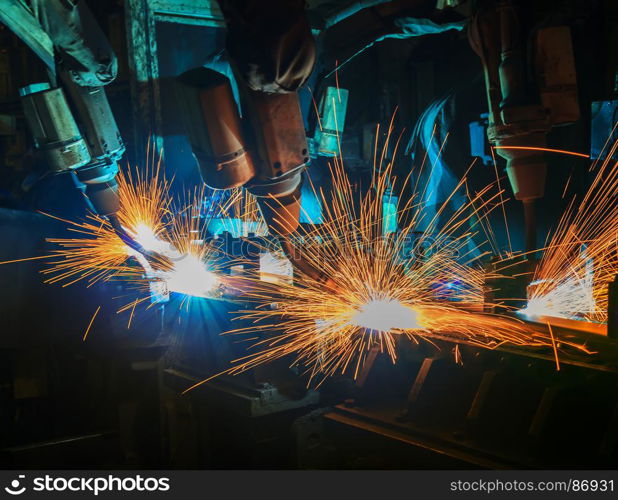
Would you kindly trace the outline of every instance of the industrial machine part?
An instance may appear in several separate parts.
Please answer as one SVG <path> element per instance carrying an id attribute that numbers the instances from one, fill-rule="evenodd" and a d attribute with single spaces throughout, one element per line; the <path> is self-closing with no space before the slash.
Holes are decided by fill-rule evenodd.
<path id="1" fill-rule="evenodd" d="M 73 116 L 62 89 L 50 87 L 49 83 L 36 83 L 20 89 L 26 119 L 34 136 L 36 148 L 43 152 L 53 172 L 74 171 L 80 183 L 84 184 L 86 193 L 96 211 L 102 215 L 113 215 L 118 209 L 117 186 L 114 179 L 118 169 L 116 162 L 125 151 L 102 85 L 110 82 L 116 76 L 117 61 L 109 43 L 86 5 L 82 2 L 32 1 L 27 4 L 18 0 L 7 0 L 0 8 L 0 20 L 29 46 L 46 64 L 53 78 L 58 74 L 76 107 L 77 121 Z M 60 62 L 61 72 L 57 71 L 56 62 Z"/>
<path id="2" fill-rule="evenodd" d="M 255 176 L 255 168 L 251 157 L 245 148 L 245 141 L 243 137 L 241 119 L 233 95 L 229 79 L 222 74 L 206 68 L 199 68 L 185 72 L 179 78 L 177 87 L 182 116 L 185 120 L 187 134 L 203 180 L 209 186 L 216 189 L 226 189 L 243 186 Z"/>
<path id="3" fill-rule="evenodd" d="M 327 156 L 339 155 L 341 138 L 344 128 L 348 102 L 349 91 L 346 89 L 328 86 L 325 90 L 320 101 L 319 110 L 319 121 L 317 124 L 314 135 L 315 149 L 317 154 Z"/>
<path id="4" fill-rule="evenodd" d="M 125 244 L 154 261 L 162 263 L 163 257 L 146 250 L 129 235 L 121 225 L 116 216 L 119 209 L 118 185 L 115 179 L 118 169 L 118 162 L 125 150 L 123 143 L 103 87 L 82 87 L 74 83 L 72 79 L 65 75 L 62 79 L 69 93 L 76 112 L 77 121 L 72 114 L 62 88 L 51 89 L 48 83 L 32 84 L 20 90 L 25 116 L 35 140 L 35 147 L 44 154 L 53 172 L 58 173 L 70 171 L 84 191 L 97 214 L 107 217 L 115 231 Z"/>
<path id="5" fill-rule="evenodd" d="M 470 43 L 481 59 L 483 66 L 489 109 L 488 137 L 499 155 L 506 159 L 507 164 L 506 171 L 516 199 L 523 201 L 526 227 L 526 251 L 534 251 L 537 247 L 536 236 L 535 201 L 544 195 L 547 166 L 541 150 L 546 147 L 546 135 L 554 125 L 571 123 L 579 118 L 579 110 L 573 53 L 569 28 L 565 26 L 542 28 L 535 32 L 524 23 L 525 16 L 517 2 L 510 0 L 499 0 L 488 4 L 474 16 L 469 34 Z"/>
<path id="6" fill-rule="evenodd" d="M 316 56 L 316 49 L 310 26 L 305 14 L 306 4 L 305 0 L 220 0 L 219 4 L 226 21 L 227 32 L 226 43 L 226 50 L 234 64 L 237 75 L 247 89 L 268 93 L 288 93 L 297 91 L 307 80 L 312 73 Z"/>
<path id="7" fill-rule="evenodd" d="M 322 281 L 327 281 L 320 271 L 314 268 L 297 255 L 288 237 L 298 228 L 300 215 L 300 187 L 302 180 L 302 173 L 309 161 L 309 153 L 297 94 L 293 92 L 285 94 L 271 94 L 245 89 L 242 120 L 227 77 L 208 68 L 197 68 L 180 75 L 176 86 L 179 105 L 183 111 L 187 133 L 204 182 L 211 187 L 217 189 L 245 188 L 257 198 L 258 204 L 271 233 L 280 237 L 282 247 L 295 265 L 311 276 Z"/>
<path id="8" fill-rule="evenodd" d="M 269 94 L 261 92 L 249 91 L 247 95 L 248 116 L 251 123 L 252 137 L 254 141 L 256 153 L 261 162 L 256 176 L 247 186 L 250 192 L 258 197 L 273 196 L 286 196 L 294 192 L 299 186 L 301 179 L 301 174 L 309 162 L 308 147 L 297 93 L 277 94 Z"/>
<path id="9" fill-rule="evenodd" d="M 266 466 L 274 468 L 286 467 L 289 457 L 291 436 L 287 431 L 295 420 L 315 407 L 319 402 L 319 392 L 296 386 L 293 375 L 284 376 L 283 370 L 259 374 L 243 374 L 232 377 L 224 375 L 204 384 L 182 397 L 178 397 L 179 393 L 203 379 L 204 375 L 190 366 L 183 366 L 183 362 L 176 362 L 174 367 L 164 369 L 161 379 L 161 393 L 165 415 L 167 438 L 173 443 L 205 443 L 206 454 L 199 446 L 176 446 L 168 458 L 170 466 L 181 467 L 189 465 L 210 468 L 257 468 Z M 203 369 L 203 354 L 196 366 Z M 224 352 L 216 354 L 223 355 L 227 352 L 219 347 Z"/>
<path id="10" fill-rule="evenodd" d="M 296 94 L 266 94 L 261 92 L 247 91 L 246 112 L 249 120 L 241 120 L 228 78 L 218 72 L 205 68 L 197 68 L 181 75 L 177 80 L 178 101 L 182 110 L 189 139 L 204 182 L 213 189 L 227 189 L 244 186 L 257 197 L 285 197 L 294 193 L 301 181 L 301 174 L 309 160 L 302 118 Z M 242 128 L 250 132 L 247 139 Z"/>
<path id="11" fill-rule="evenodd" d="M 609 101 L 595 101 L 591 103 L 591 135 L 590 156 L 592 160 L 600 159 L 604 159 L 608 153 L 606 145 L 615 143 L 618 139 L 618 129 L 614 127 L 618 119 L 618 100 L 613 100 Z M 615 152 L 612 158 L 618 160 L 618 152 Z M 612 131 L 611 136 L 608 140 L 608 131 Z"/>
<path id="12" fill-rule="evenodd" d="M 618 399 L 610 395 L 618 379 L 615 341 L 596 334 L 578 333 L 554 326 L 553 331 L 557 340 L 583 342 L 600 354 L 596 356 L 559 354 L 560 370 L 556 370 L 556 359 L 551 349 L 509 347 L 487 350 L 465 345 L 457 346 L 458 357 L 453 355 L 453 345 L 434 338 L 435 346 L 427 344 L 400 349 L 397 366 L 392 365 L 387 356 L 377 354 L 372 371 L 359 384 L 359 374 L 354 392 L 347 387 L 345 403 L 321 410 L 297 422 L 295 427 L 298 447 L 299 466 L 307 469 L 324 467 L 335 468 L 403 469 L 410 468 L 524 468 L 615 467 L 618 459 L 617 421 Z"/>
<path id="13" fill-rule="evenodd" d="M 63 90 L 59 88 L 52 89 L 48 83 L 37 83 L 20 88 L 20 95 L 26 120 L 31 130 L 36 148 L 42 152 L 52 171 L 60 172 L 79 168 L 89 163 L 91 159 L 89 151 L 67 103 Z"/>
<path id="14" fill-rule="evenodd" d="M 114 215 L 119 209 L 115 177 L 118 171 L 117 163 L 124 153 L 125 148 L 118 129 L 103 87 L 85 87 L 77 85 L 69 78 L 64 78 L 65 85 L 75 106 L 78 121 L 84 134 L 91 156 L 91 160 L 87 165 L 75 170 L 77 179 L 86 186 L 85 191 L 95 210 L 101 215 Z"/>
<path id="15" fill-rule="evenodd" d="M 256 154 L 259 159 L 259 166 L 256 177 L 248 183 L 247 188 L 256 198 L 263 216 L 271 231 L 281 236 L 289 235 L 297 229 L 300 216 L 300 187 L 302 180 L 302 173 L 309 162 L 309 152 L 297 93 L 279 94 L 267 94 L 262 92 L 248 91 L 248 112 Z"/>
<path id="16" fill-rule="evenodd" d="M 289 236 L 298 228 L 300 216 L 300 189 L 302 173 L 309 161 L 309 154 L 297 91 L 311 75 L 315 61 L 315 45 L 305 13 L 305 2 L 301 0 L 256 0 L 248 1 L 226 0 L 219 3 L 227 23 L 226 50 L 232 61 L 241 97 L 243 120 L 225 77 L 205 68 L 194 69 L 177 78 L 178 99 L 182 108 L 188 110 L 184 115 L 188 135 L 205 182 L 215 188 L 224 189 L 243 186 L 257 197 L 258 204 L 271 233 L 278 234 L 286 254 L 295 255 Z M 292 261 L 317 280 L 328 281 L 321 271 L 308 264 L 301 256 Z"/>
<path id="17" fill-rule="evenodd" d="M 264 216 L 271 229 L 277 234 L 289 234 L 297 228 L 301 202 L 297 193 L 301 180 L 301 175 L 309 160 L 302 118 L 296 94 L 268 94 L 248 90 L 246 111 L 250 119 L 241 120 L 228 78 L 215 71 L 205 68 L 197 68 L 181 75 L 177 80 L 177 92 L 191 146 L 205 184 L 215 189 L 228 189 L 244 186 L 257 197 Z M 244 138 L 243 126 L 249 133 L 250 138 Z M 266 198 L 277 198 L 267 202 Z"/>
<path id="18" fill-rule="evenodd" d="M 117 162 L 124 152 L 124 147 L 103 88 L 99 87 L 80 87 L 66 77 L 66 87 L 69 91 L 77 113 L 76 121 L 67 101 L 63 89 L 59 88 L 51 89 L 48 83 L 36 83 L 20 89 L 25 116 L 34 137 L 36 149 L 42 152 L 49 163 L 52 171 L 58 173 L 68 171 L 73 172 L 81 184 L 85 185 L 85 192 L 98 214 L 105 215 L 113 215 L 118 211 L 119 205 L 115 177 L 118 171 Z"/>
<path id="19" fill-rule="evenodd" d="M 54 47 L 51 39 L 41 26 L 26 3 L 19 0 L 6 0 L 0 4 L 0 22 L 8 27 L 39 57 L 52 73 L 55 72 Z"/>
<path id="20" fill-rule="evenodd" d="M 471 156 L 478 158 L 482 161 L 483 165 L 488 166 L 493 165 L 493 159 L 487 140 L 486 127 L 487 129 L 487 121 L 488 113 L 482 113 L 477 121 L 473 121 L 469 123 L 470 150 Z"/>
<path id="21" fill-rule="evenodd" d="M 0 4 L 0 23 L 4 24 L 22 40 L 43 62 L 48 68 L 51 74 L 55 75 L 57 71 L 56 64 L 59 63 L 62 69 L 70 73 L 71 79 L 80 85 L 93 87 L 107 84 L 115 78 L 117 71 L 117 60 L 109 42 L 85 2 L 49 0 L 3 0 Z"/>
<path id="22" fill-rule="evenodd" d="M 118 170 L 117 162 L 124 152 L 124 147 L 102 85 L 107 84 L 116 77 L 117 61 L 109 43 L 84 2 L 54 2 L 34 0 L 27 6 L 18 0 L 9 0 L 0 6 L 0 20 L 29 46 L 46 64 L 52 77 L 62 81 L 71 98 L 78 120 L 73 117 L 62 88 L 51 88 L 48 83 L 38 83 L 26 86 L 20 90 L 26 120 L 34 136 L 36 148 L 44 153 L 53 172 L 72 171 L 97 213 L 108 216 L 122 239 L 128 242 L 132 241 L 114 217 L 119 208 L 115 177 Z M 62 71 L 57 71 L 56 64 L 59 60 Z M 138 245 L 134 242 L 130 245 L 137 249 Z"/>

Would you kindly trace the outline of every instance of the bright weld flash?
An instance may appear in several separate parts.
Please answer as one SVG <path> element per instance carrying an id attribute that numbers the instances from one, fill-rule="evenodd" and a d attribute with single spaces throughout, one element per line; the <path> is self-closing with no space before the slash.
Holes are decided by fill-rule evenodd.
<path id="1" fill-rule="evenodd" d="M 165 251 L 169 251 L 169 244 L 159 239 L 157 235 L 151 227 L 143 223 L 141 223 L 136 225 L 135 229 L 132 232 L 135 240 L 143 247 L 147 250 L 155 252 L 164 253 Z"/>
<path id="2" fill-rule="evenodd" d="M 182 255 L 170 244 L 160 239 L 150 226 L 143 224 L 138 224 L 132 232 L 135 240 L 147 250 L 157 252 L 170 258 L 174 267 L 168 271 L 154 271 L 146 260 L 140 254 L 136 255 L 142 266 L 146 269 L 147 273 L 161 280 L 165 285 L 166 290 L 191 296 L 204 297 L 212 296 L 221 283 L 216 274 L 208 270 L 206 264 L 197 256 L 189 253 Z"/>
<path id="3" fill-rule="evenodd" d="M 187 254 L 174 261 L 174 266 L 172 270 L 161 274 L 161 278 L 165 280 L 168 290 L 171 291 L 191 296 L 206 297 L 212 295 L 215 290 L 219 287 L 220 281 L 215 273 L 208 270 L 204 262 L 197 256 Z"/>
<path id="4" fill-rule="evenodd" d="M 596 308 L 596 303 L 593 292 L 593 279 L 577 280 L 571 279 L 559 284 L 554 288 L 541 295 L 534 295 L 528 299 L 527 306 L 520 311 L 528 317 L 550 316 L 570 319 L 578 319 L 578 317 L 585 317 L 586 314 L 593 314 Z M 538 281 L 531 284 L 531 286 L 542 282 Z"/>
<path id="5" fill-rule="evenodd" d="M 393 330 L 409 330 L 421 328 L 418 319 L 418 315 L 416 311 L 410 307 L 403 304 L 399 301 L 394 299 L 374 299 L 362 305 L 352 317 L 352 322 L 357 326 L 373 330 L 384 332 L 389 332 Z"/>

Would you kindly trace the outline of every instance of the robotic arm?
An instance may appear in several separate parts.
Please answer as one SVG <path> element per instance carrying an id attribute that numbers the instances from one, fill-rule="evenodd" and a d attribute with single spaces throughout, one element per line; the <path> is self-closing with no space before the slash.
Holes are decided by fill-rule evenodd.
<path id="1" fill-rule="evenodd" d="M 186 125 L 188 136 L 204 182 L 214 189 L 229 189 L 242 186 L 255 196 L 270 233 L 278 236 L 281 247 L 293 264 L 314 279 L 326 283 L 328 277 L 308 263 L 299 255 L 289 237 L 298 229 L 300 214 L 300 189 L 303 171 L 309 162 L 309 157 L 303 121 L 296 92 L 274 94 L 244 89 L 245 113 L 242 119 L 233 96 L 229 79 L 218 72 L 205 68 L 198 68 L 185 73 L 177 80 L 178 100 Z"/>
<path id="2" fill-rule="evenodd" d="M 34 83 L 19 89 L 26 120 L 33 135 L 36 150 L 43 155 L 52 173 L 70 172 L 87 197 L 96 213 L 107 217 L 121 239 L 129 246 L 142 253 L 148 253 L 129 236 L 120 224 L 116 216 L 119 209 L 118 186 L 115 178 L 118 171 L 118 162 L 124 153 L 125 148 L 114 118 L 103 86 L 112 81 L 117 74 L 117 60 L 111 46 L 84 2 L 77 0 L 5 0 L 0 7 L 0 19 L 38 55 L 48 67 L 51 81 L 58 82 L 58 87 L 47 82 Z"/>
<path id="3" fill-rule="evenodd" d="M 204 182 L 214 189 L 229 189 L 242 186 L 255 196 L 269 231 L 278 237 L 281 247 L 295 267 L 328 286 L 333 286 L 327 276 L 302 258 L 289 238 L 299 227 L 302 173 L 309 163 L 308 147 L 298 97 L 296 91 L 310 75 L 315 61 L 315 48 L 309 25 L 304 15 L 304 2 L 295 0 L 225 0 L 220 3 L 228 24 L 227 52 L 232 58 L 240 94 L 243 114 L 242 119 L 228 77 L 205 67 L 184 72 L 177 80 L 178 99 L 189 139 Z"/>
<path id="4" fill-rule="evenodd" d="M 115 177 L 118 171 L 117 163 L 125 151 L 103 87 L 82 87 L 76 84 L 69 78 L 64 78 L 65 88 L 72 99 L 77 118 L 73 114 L 66 98 L 65 90 L 59 87 L 53 88 L 47 83 L 38 83 L 29 85 L 19 90 L 26 120 L 34 138 L 35 148 L 44 156 L 51 171 L 55 173 L 71 172 L 85 189 L 86 194 L 96 212 L 105 216 L 114 216 L 119 207 Z"/>
<path id="5" fill-rule="evenodd" d="M 163 258 L 145 249 L 129 235 L 120 223 L 117 214 L 120 207 L 116 177 L 118 170 L 118 162 L 124 153 L 125 148 L 112 113 L 103 87 L 86 87 L 78 85 L 68 75 L 62 74 L 63 88 L 53 88 L 47 83 L 35 84 L 19 89 L 25 116 L 34 138 L 36 149 L 44 156 L 51 171 L 55 173 L 70 172 L 83 191 L 96 213 L 107 218 L 119 238 L 128 246 L 154 261 L 161 262 Z M 71 111 L 65 95 L 65 90 L 71 98 L 75 115 Z"/>
<path id="6" fill-rule="evenodd" d="M 547 147 L 547 135 L 553 127 L 573 123 L 580 118 L 575 65 L 569 26 L 541 22 L 533 16 L 532 3 L 515 0 L 486 0 L 477 4 L 478 9 L 472 20 L 468 33 L 471 46 L 480 57 L 483 67 L 489 112 L 488 139 L 496 146 L 498 154 L 506 160 L 506 171 L 516 199 L 523 201 L 526 233 L 526 249 L 532 261 L 537 245 L 535 202 L 544 196 L 547 171 L 547 164 L 542 150 Z"/>

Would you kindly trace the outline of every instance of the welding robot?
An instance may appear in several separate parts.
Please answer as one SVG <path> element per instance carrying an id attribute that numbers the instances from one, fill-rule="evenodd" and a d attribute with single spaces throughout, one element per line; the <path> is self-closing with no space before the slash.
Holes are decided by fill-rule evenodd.
<path id="1" fill-rule="evenodd" d="M 297 227 L 300 209 L 299 188 L 302 173 L 308 161 L 307 148 L 296 90 L 309 78 L 315 59 L 315 49 L 309 25 L 304 15 L 304 2 L 273 0 L 262 2 L 247 0 L 221 0 L 220 5 L 226 19 L 228 31 L 226 48 L 233 67 L 233 78 L 207 68 L 199 68 L 183 74 L 178 80 L 179 100 L 193 152 L 205 183 L 218 190 L 242 186 L 255 195 L 271 232 L 281 235 L 282 246 L 294 264 L 318 279 L 326 278 L 296 255 L 289 238 Z M 515 198 L 522 201 L 525 218 L 525 245 L 530 270 L 534 268 L 537 245 L 535 203 L 544 196 L 547 165 L 543 151 L 547 146 L 547 135 L 553 127 L 573 123 L 580 118 L 571 34 L 567 25 L 535 26 L 530 13 L 534 3 L 515 0 L 483 0 L 476 4 L 470 20 L 469 38 L 483 65 L 489 112 L 488 138 L 498 154 L 506 160 L 506 170 Z M 237 82 L 242 119 L 232 90 Z"/>
<path id="2" fill-rule="evenodd" d="M 15 33 L 45 63 L 50 81 L 30 83 L 19 90 L 25 118 L 33 137 L 35 150 L 43 159 L 50 174 L 70 174 L 89 202 L 94 212 L 107 218 L 121 239 L 131 247 L 147 255 L 147 251 L 131 238 L 118 221 L 119 200 L 117 182 L 118 162 L 126 151 L 103 87 L 115 79 L 117 71 L 117 60 L 111 46 L 84 2 L 68 0 L 5 0 L 0 6 L 0 21 Z"/>
<path id="3" fill-rule="evenodd" d="M 575 63 L 570 28 L 563 24 L 538 25 L 534 13 L 534 3 L 521 0 L 483 0 L 478 3 L 468 31 L 470 44 L 482 61 L 489 112 L 488 137 L 498 154 L 506 160 L 506 170 L 515 198 L 523 202 L 525 221 L 525 246 L 528 253 L 537 249 L 536 201 L 544 197 L 547 165 L 543 150 L 547 147 L 547 135 L 553 127 L 571 124 L 580 119 Z"/>
<path id="4" fill-rule="evenodd" d="M 243 187 L 255 195 L 270 232 L 279 236 L 281 246 L 294 265 L 320 281 L 328 282 L 328 278 L 297 255 L 290 238 L 298 226 L 300 211 L 300 182 L 310 159 L 297 92 L 310 75 L 315 62 L 316 51 L 303 0 L 220 0 L 227 27 L 226 49 L 233 77 L 203 66 L 178 77 L 178 100 L 192 148 L 204 182 L 215 190 Z M 41 56 L 60 85 L 32 84 L 21 90 L 26 118 L 35 137 L 35 144 L 54 172 L 71 172 L 99 215 L 107 216 L 121 238 L 136 250 L 147 253 L 124 232 L 115 215 L 118 209 L 116 174 L 124 148 L 102 86 L 115 77 L 116 61 L 109 44 L 83 2 L 64 0 L 8 0 L 0 6 L 0 19 Z M 507 172 L 516 198 L 523 201 L 526 217 L 526 251 L 536 250 L 535 201 L 543 196 L 547 168 L 541 151 L 514 147 L 546 147 L 546 135 L 553 126 L 570 123 L 580 118 L 568 28 L 551 27 L 532 37 L 533 30 L 522 22 L 527 2 L 486 0 L 479 3 L 469 31 L 471 43 L 483 62 L 490 114 L 489 139 L 507 161 Z M 547 54 L 553 46 L 571 57 L 570 61 L 561 60 L 558 67 Z M 529 45 L 536 46 L 536 57 L 531 56 Z M 73 104 L 73 110 L 66 102 L 67 93 Z"/>
<path id="5" fill-rule="evenodd" d="M 304 12 L 304 1 L 259 1 L 221 1 L 228 28 L 226 48 L 234 67 L 245 110 L 245 117 L 241 120 L 229 78 L 208 68 L 200 68 L 182 75 L 179 81 L 179 95 L 190 141 L 204 181 L 215 189 L 227 189 L 243 186 L 256 196 L 263 216 L 271 232 L 279 237 L 282 248 L 293 264 L 318 280 L 328 283 L 328 278 L 297 255 L 289 237 L 298 226 L 300 213 L 300 187 L 303 171 L 310 160 L 298 98 L 296 91 L 310 75 L 315 61 L 315 45 Z M 0 20 L 16 33 L 46 64 L 51 82 L 39 82 L 24 86 L 20 91 L 25 117 L 34 138 L 35 148 L 43 157 L 52 173 L 71 173 L 96 213 L 107 218 L 119 236 L 126 244 L 147 256 L 151 254 L 130 237 L 118 221 L 119 200 L 117 181 L 118 163 L 125 149 L 103 87 L 116 77 L 117 63 L 112 49 L 84 2 L 67 0 L 9 0 L 0 7 Z"/>
<path id="6" fill-rule="evenodd" d="M 206 67 L 193 69 L 179 76 L 176 83 L 178 102 L 192 150 L 204 182 L 213 189 L 229 189 L 242 187 L 254 196 L 271 235 L 277 237 L 282 250 L 295 267 L 328 287 L 334 288 L 333 282 L 320 270 L 306 261 L 293 245 L 292 238 L 299 225 L 301 206 L 300 198 L 302 175 L 310 160 L 304 125 L 297 92 L 312 72 L 316 55 L 315 45 L 302 0 L 269 0 L 265 1 L 221 0 L 220 5 L 226 19 L 227 29 L 226 50 L 231 69 L 228 74 Z"/>

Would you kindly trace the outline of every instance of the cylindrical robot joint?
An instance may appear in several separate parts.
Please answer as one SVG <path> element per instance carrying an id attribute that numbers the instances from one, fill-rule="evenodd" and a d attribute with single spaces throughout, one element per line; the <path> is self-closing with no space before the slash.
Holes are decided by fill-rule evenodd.
<path id="1" fill-rule="evenodd" d="M 247 96 L 249 117 L 252 123 L 252 129 L 255 135 L 254 139 L 260 162 L 257 177 L 246 187 L 256 196 L 286 196 L 297 190 L 300 184 L 302 172 L 310 161 L 305 131 L 297 93 L 279 94 L 268 94 L 261 92 L 249 91 Z"/>
<path id="2" fill-rule="evenodd" d="M 65 85 L 75 107 L 77 121 L 83 133 L 91 154 L 93 164 L 114 164 L 121 158 L 125 151 L 125 147 L 120 134 L 105 91 L 104 87 L 85 87 L 77 85 L 71 78 L 65 78 Z"/>
<path id="3" fill-rule="evenodd" d="M 193 153 L 199 166 L 203 181 L 209 186 L 216 189 L 227 189 L 242 186 L 255 176 L 255 166 L 246 148 L 242 132 L 241 120 L 228 77 L 207 68 L 198 68 L 186 72 L 178 77 L 176 83 L 177 97 Z"/>
<path id="4" fill-rule="evenodd" d="M 39 83 L 20 88 L 20 95 L 26 120 L 34 138 L 36 149 L 43 153 L 51 169 L 58 172 L 75 169 L 87 164 L 92 160 L 87 145 L 82 136 L 71 112 L 62 89 L 58 88 L 51 89 L 48 83 Z"/>

